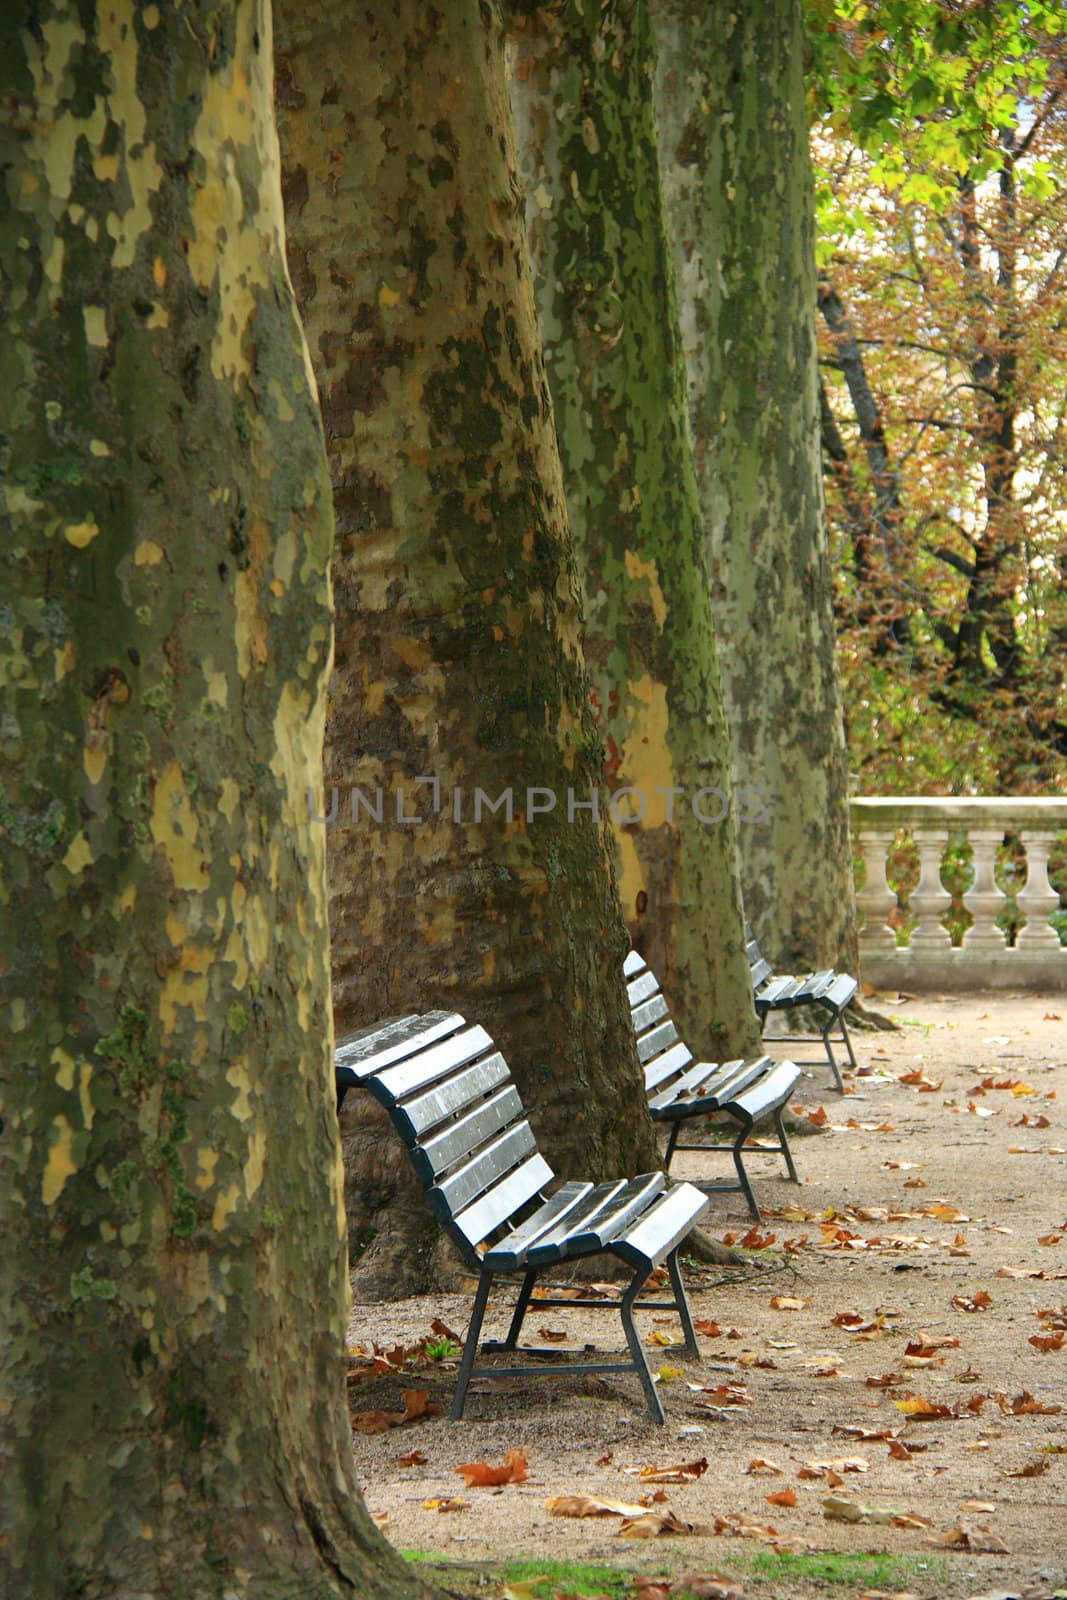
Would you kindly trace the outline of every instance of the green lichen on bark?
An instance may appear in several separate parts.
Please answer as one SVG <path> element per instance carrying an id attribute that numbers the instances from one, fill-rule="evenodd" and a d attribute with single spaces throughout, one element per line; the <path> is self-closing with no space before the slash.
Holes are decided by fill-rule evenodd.
<path id="1" fill-rule="evenodd" d="M 769 827 L 741 829 L 744 899 L 767 956 L 779 965 L 806 968 L 842 962 L 856 969 L 856 938 L 847 802 L 847 761 L 834 649 L 830 575 L 822 494 L 815 333 L 814 215 L 804 92 L 801 0 L 764 0 L 752 5 L 705 4 L 705 0 L 651 0 L 658 45 L 656 100 L 666 206 L 676 259 L 698 478 L 710 545 L 713 607 L 738 782 L 762 785 L 770 815 Z"/>
<path id="2" fill-rule="evenodd" d="M 3 1129 L 0 1414 L 5 1442 L 0 1587 L 6 1595 L 285 1600 L 422 1593 L 372 1528 L 354 1487 L 342 1380 L 346 1265 L 334 1112 L 323 843 L 307 822 L 303 794 L 319 759 L 329 650 L 329 486 L 312 383 L 282 250 L 269 9 L 258 1 L 25 3 L 0 12 L 0 269 L 6 329 L 0 347 L 0 596 L 0 731 L 7 789 L 0 825 L 0 948 Z M 248 1022 L 235 1040 L 233 1006 Z"/>
<path id="3" fill-rule="evenodd" d="M 326 811 L 336 785 L 340 812 L 329 837 L 337 1031 L 404 1009 L 453 1006 L 486 1025 L 505 1049 L 548 1157 L 560 1174 L 604 1177 L 658 1164 L 620 978 L 625 938 L 610 869 L 608 832 L 583 811 L 567 816 L 568 788 L 581 803 L 598 781 L 601 757 L 580 641 L 580 602 L 529 279 L 505 88 L 501 23 L 495 6 L 464 0 L 442 11 L 408 0 L 361 6 L 358 30 L 344 10 L 294 6 L 283 15 L 277 62 L 290 263 L 318 375 L 337 517 L 337 644 L 327 732 Z M 433 1278 L 436 1229 L 419 1210 L 394 1136 L 350 1095 L 347 1199 L 352 1237 L 375 1236 L 356 1266 L 361 1295 L 424 1287 Z M 492 801 L 511 788 L 513 815 L 473 812 L 479 788 Z M 527 789 L 553 790 L 555 809 L 527 818 Z M 353 789 L 381 814 L 350 818 Z"/>
<path id="4" fill-rule="evenodd" d="M 580 555 L 585 594 L 585 637 L 602 737 L 607 747 L 606 785 L 639 790 L 646 817 L 616 824 L 625 915 L 638 946 L 656 968 L 693 1047 L 711 1058 L 752 1051 L 757 1041 L 744 943 L 730 755 L 708 593 L 707 559 L 689 439 L 672 265 L 662 209 L 651 92 L 651 40 L 645 0 L 618 0 L 594 8 L 570 1 L 518 21 L 514 34 L 512 88 L 532 255 L 572 529 Z"/>

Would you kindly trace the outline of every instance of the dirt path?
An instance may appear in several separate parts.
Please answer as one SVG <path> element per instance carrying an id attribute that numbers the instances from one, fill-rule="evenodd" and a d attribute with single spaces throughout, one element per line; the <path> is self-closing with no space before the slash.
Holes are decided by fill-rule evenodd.
<path id="1" fill-rule="evenodd" d="M 668 1368 L 661 1385 L 668 1425 L 651 1424 L 633 1379 L 483 1380 L 458 1425 L 445 1419 L 455 1370 L 432 1362 L 351 1382 L 352 1409 L 401 1408 L 404 1388 L 429 1389 L 443 1414 L 383 1433 L 354 1435 L 358 1475 L 372 1512 L 384 1515 L 394 1544 L 463 1560 L 553 1556 L 616 1565 L 638 1575 L 683 1569 L 736 1574 L 749 1594 L 814 1594 L 800 1575 L 782 1588 L 756 1576 L 757 1554 L 781 1548 L 895 1553 L 894 1589 L 951 1596 L 1067 1589 L 1067 1338 L 1055 1348 L 1067 1322 L 1067 1070 L 1063 1061 L 1067 999 L 994 997 L 887 1003 L 903 1031 L 860 1036 L 861 1071 L 845 1100 L 827 1090 L 825 1068 L 797 1098 L 830 1122 L 829 1131 L 794 1141 L 801 1187 L 779 1179 L 777 1157 L 753 1162 L 769 1243 L 737 1282 L 720 1272 L 688 1272 L 694 1316 L 722 1330 L 701 1338 L 701 1362 L 684 1369 L 670 1348 L 650 1349 L 650 1363 Z M 579 1494 L 630 1502 L 657 1491 L 624 1469 L 702 1460 L 708 1465 L 698 1478 L 664 1487 L 652 1510 L 722 1531 L 675 1538 L 620 1539 L 620 1517 L 566 1519 L 546 1511 L 546 1498 Z M 462 1333 L 471 1303 L 465 1293 L 354 1309 L 352 1345 L 413 1345 L 425 1340 L 435 1317 Z M 544 1326 L 569 1332 L 564 1349 L 621 1344 L 616 1316 L 551 1311 L 527 1320 L 527 1337 Z M 498 1489 L 466 1488 L 454 1467 L 473 1460 L 500 1463 L 512 1448 L 526 1451 L 528 1480 Z M 827 1520 L 823 1503 L 832 1496 L 926 1520 L 913 1526 Z M 743 1237 L 748 1220 L 715 1200 L 711 1231 Z M 840 1483 L 801 1474 L 842 1456 L 864 1461 L 865 1472 L 837 1470 Z M 911 1396 L 931 1403 L 933 1419 L 909 1419 L 897 1403 Z M 689 1154 L 677 1162 L 679 1176 L 708 1175 L 705 1158 Z M 931 1548 L 931 1542 L 962 1527 L 970 1549 Z M 658 1323 L 644 1313 L 645 1335 L 678 1335 L 677 1318 Z M 460 1497 L 467 1507 L 444 1514 L 424 1502 Z M 766 1495 L 793 1491 L 796 1506 L 768 1505 Z M 742 1393 L 694 1394 L 687 1382 Z M 774 1296 L 805 1302 L 797 1309 L 775 1309 Z M 402 1467 L 397 1458 L 413 1450 L 426 1462 Z M 739 1537 L 725 1519 L 763 1532 Z M 912 1072 L 937 1088 L 899 1081 Z M 756 1458 L 780 1471 L 747 1470 Z"/>

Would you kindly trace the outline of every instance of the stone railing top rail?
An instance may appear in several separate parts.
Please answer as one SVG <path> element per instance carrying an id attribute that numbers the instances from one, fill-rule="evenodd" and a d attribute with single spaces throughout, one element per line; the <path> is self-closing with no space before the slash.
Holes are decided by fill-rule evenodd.
<path id="1" fill-rule="evenodd" d="M 1024 832 L 1028 829 L 1067 830 L 1067 797 L 854 797 L 849 801 L 852 822 L 857 831 L 867 829 L 888 830 L 925 825 L 942 830 L 949 826 L 1011 828 Z"/>

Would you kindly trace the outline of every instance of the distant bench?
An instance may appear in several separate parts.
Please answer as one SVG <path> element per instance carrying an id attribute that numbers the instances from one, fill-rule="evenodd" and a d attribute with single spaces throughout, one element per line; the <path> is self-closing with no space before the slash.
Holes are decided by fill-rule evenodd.
<path id="1" fill-rule="evenodd" d="M 752 1217 L 762 1217 L 743 1163 L 743 1151 L 755 1126 L 772 1119 L 779 1139 L 776 1145 L 760 1145 L 760 1151 L 782 1154 L 791 1181 L 799 1182 L 782 1119 L 783 1110 L 804 1073 L 793 1061 L 773 1061 L 768 1055 L 722 1063 L 695 1062 L 691 1052 L 681 1040 L 656 977 L 635 950 L 623 962 L 639 1058 L 643 1066 L 649 1110 L 654 1120 L 671 1126 L 664 1162 L 668 1171 L 674 1152 L 715 1149 L 706 1143 L 680 1143 L 679 1137 L 684 1121 L 721 1112 L 740 1127 L 731 1149 L 738 1183 L 699 1184 L 706 1193 L 743 1191 Z"/>
<path id="2" fill-rule="evenodd" d="M 824 1013 L 826 1021 L 821 1033 L 826 1061 L 830 1065 L 838 1091 L 845 1092 L 839 1065 L 832 1050 L 832 1040 L 836 1039 L 845 1045 L 852 1069 L 857 1065 L 844 1014 L 858 990 L 858 981 L 848 974 L 826 969 L 799 977 L 776 973 L 762 955 L 757 941 L 749 929 L 747 940 L 747 950 L 757 1015 L 763 1029 L 771 1012 L 809 1006 Z M 777 1035 L 782 1043 L 802 1043 L 812 1035 Z M 832 1031 L 836 1023 L 838 1034 Z"/>
<path id="3" fill-rule="evenodd" d="M 377 1023 L 339 1041 L 334 1057 L 339 1107 L 349 1087 L 365 1085 L 387 1109 L 423 1185 L 434 1214 L 479 1280 L 453 1401 L 452 1419 L 461 1418 L 478 1350 L 556 1357 L 556 1370 L 565 1374 L 634 1372 L 640 1380 L 651 1416 L 662 1424 L 664 1414 L 633 1319 L 633 1309 L 675 1309 L 681 1321 L 685 1353 L 694 1359 L 699 1353 L 676 1253 L 708 1206 L 707 1197 L 689 1183 L 672 1184 L 662 1171 L 606 1183 L 567 1182 L 545 1197 L 555 1174 L 539 1151 L 510 1071 L 486 1030 L 453 1012 L 436 1011 Z M 581 1305 L 584 1309 L 618 1308 L 630 1357 L 627 1362 L 561 1364 L 558 1351 L 518 1348 L 517 1341 L 539 1272 L 606 1251 L 627 1263 L 634 1271 L 620 1301 L 537 1298 L 536 1309 Z M 523 1275 L 506 1339 L 478 1344 L 492 1282 L 498 1275 Z M 665 1264 L 674 1299 L 648 1302 L 637 1298 L 651 1270 Z M 531 1375 L 528 1366 L 484 1368 L 495 1377 Z"/>

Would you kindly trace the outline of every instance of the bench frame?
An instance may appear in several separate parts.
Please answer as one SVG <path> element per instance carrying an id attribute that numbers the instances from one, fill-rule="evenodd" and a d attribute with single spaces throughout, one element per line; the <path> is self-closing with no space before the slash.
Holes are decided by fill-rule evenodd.
<path id="1" fill-rule="evenodd" d="M 824 1055 L 801 1064 L 819 1064 L 824 1060 L 830 1066 L 837 1091 L 843 1094 L 845 1088 L 839 1063 L 832 1048 L 833 1041 L 844 1045 L 853 1072 L 858 1068 L 844 1013 L 858 989 L 858 982 L 849 975 L 828 969 L 798 978 L 775 973 L 761 953 L 757 941 L 749 929 L 746 946 L 753 986 L 754 1001 L 762 1032 L 771 1013 L 809 1006 L 826 1013 L 826 1024 L 820 1031 Z M 811 1044 L 816 1035 L 773 1035 L 771 1042 Z M 843 998 L 836 999 L 832 992 L 837 986 Z"/>
<path id="2" fill-rule="evenodd" d="M 773 1119 L 779 1142 L 757 1146 L 759 1153 L 782 1155 L 790 1181 L 800 1183 L 783 1122 L 783 1111 L 803 1074 L 792 1061 L 776 1061 L 767 1055 L 722 1063 L 696 1063 L 679 1036 L 657 979 L 638 952 L 632 950 L 623 963 L 639 1056 L 644 1067 L 650 1115 L 654 1121 L 671 1125 L 663 1163 L 667 1172 L 676 1151 L 731 1152 L 737 1178 L 735 1183 L 692 1180 L 706 1194 L 743 1192 L 752 1219 L 763 1220 L 744 1163 L 743 1152 L 756 1125 Z M 722 1113 L 740 1126 L 732 1146 L 717 1146 L 703 1142 L 683 1142 L 680 1138 L 683 1121 Z"/>
<path id="3" fill-rule="evenodd" d="M 677 1252 L 707 1208 L 707 1198 L 690 1184 L 671 1184 L 663 1172 L 605 1184 L 570 1181 L 549 1192 L 554 1174 L 538 1151 L 509 1070 L 484 1029 L 469 1026 L 460 1014 L 438 1011 L 389 1019 L 339 1040 L 334 1059 L 339 1110 L 349 1087 L 366 1086 L 389 1113 L 428 1196 L 434 1215 L 479 1278 L 451 1410 L 453 1421 L 462 1417 L 471 1379 L 482 1373 L 496 1377 L 634 1373 L 639 1379 L 650 1415 L 660 1424 L 666 1419 L 632 1315 L 636 1309 L 675 1310 L 681 1320 L 685 1355 L 695 1360 L 699 1353 Z M 557 1348 L 518 1345 L 521 1328 L 530 1307 L 618 1310 L 630 1360 L 571 1363 Z M 601 1252 L 614 1254 L 634 1270 L 619 1300 L 584 1294 L 576 1298 L 533 1297 L 540 1274 Z M 491 1289 L 498 1277 L 519 1275 L 521 1280 L 505 1339 L 479 1342 Z M 478 1354 L 502 1352 L 551 1360 L 552 1367 L 476 1365 Z M 650 1272 L 661 1264 L 666 1267 L 674 1299 L 639 1299 Z"/>

